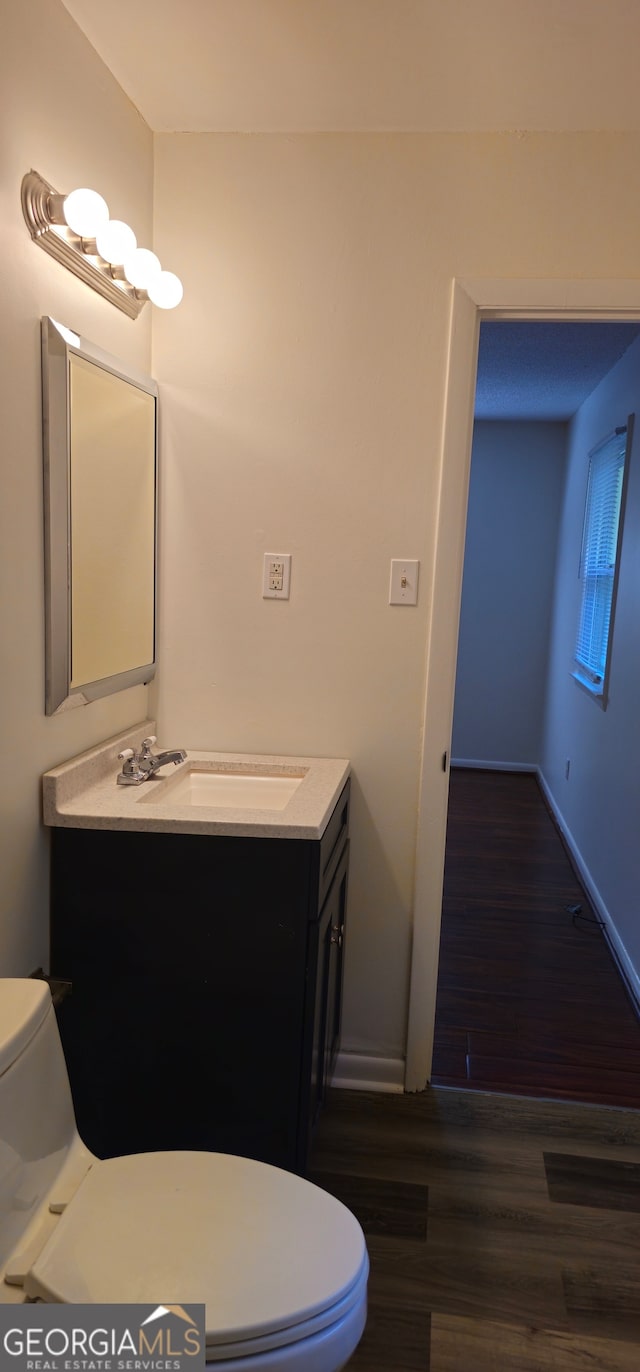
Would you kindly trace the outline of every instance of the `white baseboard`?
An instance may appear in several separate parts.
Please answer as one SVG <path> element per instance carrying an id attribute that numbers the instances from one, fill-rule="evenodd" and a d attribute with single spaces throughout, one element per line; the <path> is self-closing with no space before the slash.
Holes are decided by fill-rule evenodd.
<path id="1" fill-rule="evenodd" d="M 538 773 L 538 766 L 534 763 L 509 761 L 493 761 L 452 757 L 450 766 L 469 769 L 492 770 L 510 772 L 523 772 Z"/>
<path id="2" fill-rule="evenodd" d="M 339 1053 L 331 1085 L 337 1088 L 385 1093 L 404 1093 L 405 1063 L 403 1059 L 395 1059 L 362 1055 L 345 1051 Z"/>
<path id="3" fill-rule="evenodd" d="M 564 840 L 581 882 L 597 916 L 604 924 L 604 933 L 611 951 L 637 1012 L 640 1014 L 640 977 L 619 934 L 612 916 L 569 829 L 541 770 L 538 767 L 537 772 L 539 784 Z"/>

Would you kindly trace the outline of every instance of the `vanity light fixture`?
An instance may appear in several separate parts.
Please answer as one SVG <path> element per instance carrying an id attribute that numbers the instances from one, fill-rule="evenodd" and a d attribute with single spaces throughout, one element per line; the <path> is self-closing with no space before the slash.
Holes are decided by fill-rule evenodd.
<path id="1" fill-rule="evenodd" d="M 122 221 L 110 219 L 107 204 L 97 192 L 82 187 L 65 196 L 58 192 L 35 171 L 31 170 L 23 178 L 21 192 L 23 214 L 33 240 L 81 279 L 132 318 L 136 318 L 148 299 L 161 308 L 170 309 L 179 304 L 183 294 L 182 284 L 174 273 L 162 270 L 160 260 L 150 250 L 138 247 L 134 231 Z"/>

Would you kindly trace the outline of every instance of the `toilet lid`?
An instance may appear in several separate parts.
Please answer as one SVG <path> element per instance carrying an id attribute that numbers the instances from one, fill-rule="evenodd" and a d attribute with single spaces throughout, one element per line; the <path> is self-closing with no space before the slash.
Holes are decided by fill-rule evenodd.
<path id="1" fill-rule="evenodd" d="M 266 1164 L 226 1154 L 177 1152 L 140 1154 L 96 1162 L 87 1173 L 30 1271 L 24 1287 L 28 1296 L 61 1303 L 206 1304 L 207 1350 L 257 1340 L 264 1347 L 291 1342 L 300 1336 L 302 1323 L 316 1329 L 334 1320 L 334 1308 L 346 1309 L 366 1285 L 368 1261 L 362 1230 L 352 1214 L 332 1196 L 299 1177 Z"/>

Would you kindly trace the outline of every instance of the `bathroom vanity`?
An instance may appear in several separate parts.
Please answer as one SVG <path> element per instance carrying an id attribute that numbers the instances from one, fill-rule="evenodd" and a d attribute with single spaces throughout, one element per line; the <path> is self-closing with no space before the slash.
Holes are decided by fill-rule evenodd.
<path id="1" fill-rule="evenodd" d="M 119 750 L 137 745 L 153 727 L 150 722 L 48 773 L 44 780 L 45 822 L 52 826 L 51 974 L 72 984 L 58 1014 L 80 1131 L 87 1145 L 100 1156 L 157 1149 L 202 1149 L 239 1153 L 304 1173 L 311 1134 L 335 1062 L 339 1041 L 349 847 L 349 764 L 345 760 L 268 758 L 189 752 L 186 762 L 135 788 L 116 786 Z M 262 799 L 251 790 L 250 777 L 263 779 L 276 797 Z"/>

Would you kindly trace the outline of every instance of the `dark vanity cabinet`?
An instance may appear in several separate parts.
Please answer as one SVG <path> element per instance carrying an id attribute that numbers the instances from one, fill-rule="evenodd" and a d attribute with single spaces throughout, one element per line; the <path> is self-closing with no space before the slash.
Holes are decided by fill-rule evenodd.
<path id="1" fill-rule="evenodd" d="M 310 1139 L 338 1051 L 349 844 L 349 781 L 320 840 L 63 828 L 52 828 L 51 974 L 72 984 L 59 1009 L 59 1023 L 70 1076 L 79 1130 L 89 1148 L 100 1156 L 159 1149 L 201 1149 L 242 1153 L 304 1174 Z"/>

